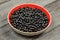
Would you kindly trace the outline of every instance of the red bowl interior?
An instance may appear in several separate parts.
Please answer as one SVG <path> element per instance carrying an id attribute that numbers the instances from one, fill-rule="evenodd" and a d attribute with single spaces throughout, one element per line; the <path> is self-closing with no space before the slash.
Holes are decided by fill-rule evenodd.
<path id="1" fill-rule="evenodd" d="M 19 9 L 20 8 L 26 7 L 27 6 L 31 8 L 35 8 L 39 9 L 45 13 L 48 19 L 48 26 L 50 22 L 50 18 L 51 19 L 48 11 L 44 8 L 38 5 L 32 4 L 21 4 L 23 5 L 19 5 L 11 9 L 9 13 L 8 14 L 8 20 L 10 23 L 10 17 L 13 13 L 15 11 Z"/>

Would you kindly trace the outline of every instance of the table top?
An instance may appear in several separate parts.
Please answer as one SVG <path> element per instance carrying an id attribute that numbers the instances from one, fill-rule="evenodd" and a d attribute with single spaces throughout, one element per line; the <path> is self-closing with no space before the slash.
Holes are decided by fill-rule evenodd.
<path id="1" fill-rule="evenodd" d="M 2 2 L 4 1 L 0 2 L 0 40 L 60 40 L 60 0 L 55 1 L 47 5 L 45 3 L 45 6 L 44 3 L 40 4 L 39 3 L 39 1 L 28 1 L 30 0 L 25 1 L 25 3 L 29 3 L 29 2 L 38 4 L 43 6 L 49 11 L 52 17 L 52 22 L 50 26 L 43 34 L 36 36 L 32 37 L 28 37 L 16 34 L 12 29 L 8 23 L 7 20 L 7 15 L 9 11 L 12 7 L 16 5 L 19 4 L 24 3 L 24 1 L 19 2 L 21 1 L 17 0 L 19 1 L 7 0 L 6 1 Z M 49 2 L 49 1 L 48 0 L 48 2 Z M 14 4 L 15 4 L 15 5 L 14 5 Z M 43 5 L 42 5 L 42 4 L 43 4 Z"/>

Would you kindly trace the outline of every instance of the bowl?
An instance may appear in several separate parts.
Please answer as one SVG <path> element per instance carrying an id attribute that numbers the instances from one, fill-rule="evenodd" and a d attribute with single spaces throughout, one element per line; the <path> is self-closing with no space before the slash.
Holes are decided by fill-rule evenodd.
<path id="1" fill-rule="evenodd" d="M 23 4 L 17 5 L 10 10 L 7 17 L 8 22 L 11 28 L 16 32 L 20 34 L 28 36 L 32 36 L 40 34 L 44 32 L 45 32 L 46 29 L 50 26 L 51 22 L 51 16 L 49 12 L 43 7 L 37 4 L 33 4 L 29 3 L 27 4 Z M 19 30 L 12 26 L 12 24 L 10 22 L 10 17 L 14 11 L 19 9 L 20 8 L 26 7 L 27 6 L 31 8 L 37 8 L 41 10 L 41 11 L 45 13 L 48 19 L 48 26 L 42 30 L 41 31 L 33 32 L 24 32 Z"/>

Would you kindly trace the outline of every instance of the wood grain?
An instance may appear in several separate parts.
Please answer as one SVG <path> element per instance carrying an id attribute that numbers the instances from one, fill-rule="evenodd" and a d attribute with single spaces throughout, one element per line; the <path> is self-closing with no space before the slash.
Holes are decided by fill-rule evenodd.
<path id="1" fill-rule="evenodd" d="M 22 0 L 21 1 L 16 1 L 16 2 L 12 0 L 12 1 L 10 1 L 4 4 L 0 5 L 1 8 L 0 8 L 0 13 L 3 13 L 3 14 L 0 15 L 0 18 L 1 20 L 0 20 L 0 40 L 60 40 L 60 31 L 59 30 L 60 30 L 60 0 L 56 1 L 48 5 L 45 6 L 45 7 L 49 11 L 52 17 L 52 22 L 49 28 L 42 34 L 34 37 L 26 37 L 26 36 L 22 36 L 15 33 L 9 25 L 7 22 L 7 18 L 6 18 L 9 11 L 14 6 L 18 4 L 24 3 Z M 30 0 L 25 1 L 25 3 L 28 3 L 31 2 L 31 3 L 36 3 L 40 5 L 39 1 L 30 1 Z M 10 2 L 13 2 L 13 3 Z M 15 3 L 13 4 L 13 3 Z M 5 6 L 5 5 L 7 5 Z M 4 13 L 6 13 L 4 14 Z M 6 15 L 4 16 L 4 15 Z M 2 19 L 2 18 L 4 18 Z M 17 2 L 17 3 L 16 3 Z M 8 4 L 7 3 L 8 3 Z M 2 11 L 3 10 L 3 11 Z M 3 25 L 4 24 L 4 25 Z"/>

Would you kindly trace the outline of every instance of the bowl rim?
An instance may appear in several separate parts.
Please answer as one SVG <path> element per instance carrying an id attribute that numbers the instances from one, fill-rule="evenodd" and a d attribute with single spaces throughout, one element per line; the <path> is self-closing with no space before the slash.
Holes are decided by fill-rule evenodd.
<path id="1" fill-rule="evenodd" d="M 42 32 L 46 30 L 50 25 L 52 20 L 51 14 L 49 13 L 47 9 L 46 10 L 43 6 L 33 3 L 22 3 L 24 4 L 20 4 L 13 7 L 9 12 L 7 18 L 8 24 L 9 22 L 10 27 L 16 31 L 24 33 L 33 33 Z M 39 31 L 35 32 L 24 32 L 19 30 L 12 26 L 12 25 L 8 19 L 9 14 L 11 11 L 13 9 L 18 6 L 23 5 L 25 4 L 31 4 L 36 5 L 41 7 L 46 11 L 47 11 L 50 17 L 50 21 L 47 27 Z"/>

